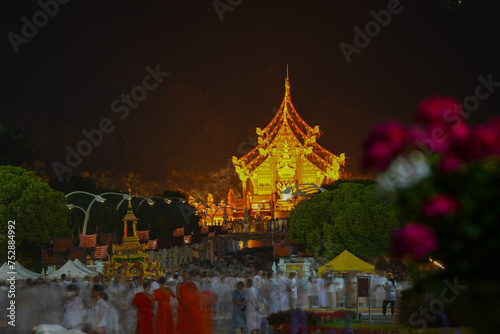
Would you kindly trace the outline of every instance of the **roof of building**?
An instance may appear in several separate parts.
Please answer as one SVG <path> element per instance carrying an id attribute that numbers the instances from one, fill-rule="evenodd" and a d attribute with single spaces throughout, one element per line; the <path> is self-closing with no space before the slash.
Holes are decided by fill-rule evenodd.
<path id="1" fill-rule="evenodd" d="M 233 162 L 239 175 L 242 169 L 250 173 L 261 165 L 269 156 L 270 150 L 276 143 L 279 138 L 285 138 L 295 142 L 298 146 L 302 148 L 305 155 L 310 162 L 328 174 L 332 168 L 338 172 L 339 166 L 344 164 L 345 158 L 344 154 L 337 156 L 325 149 L 315 141 L 321 136 L 319 126 L 311 127 L 302 119 L 294 107 L 291 100 L 289 79 L 287 67 L 287 76 L 285 80 L 285 95 L 280 107 L 274 118 L 271 121 L 264 129 L 257 128 L 256 132 L 258 136 L 258 145 L 251 151 L 239 159 L 233 156 Z"/>

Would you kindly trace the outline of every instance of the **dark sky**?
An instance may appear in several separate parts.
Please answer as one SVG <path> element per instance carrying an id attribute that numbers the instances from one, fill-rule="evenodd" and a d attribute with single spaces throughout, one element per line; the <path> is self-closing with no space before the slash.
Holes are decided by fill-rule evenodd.
<path id="1" fill-rule="evenodd" d="M 419 100 L 434 94 L 449 95 L 461 100 L 474 93 L 479 77 L 491 75 L 494 81 L 500 81 L 499 60 L 498 1 L 465 1 L 461 9 L 449 9 L 439 1 L 401 0 L 401 13 L 391 15 L 391 20 L 348 64 L 338 45 L 342 42 L 354 44 L 355 27 L 361 28 L 374 19 L 370 12 L 386 9 L 389 1 L 244 1 L 224 13 L 221 21 L 212 1 L 85 1 L 72 0 L 59 9 L 27 44 L 20 44 L 17 55 L 7 37 L 9 31 L 22 36 L 23 16 L 33 23 L 33 15 L 42 9 L 36 1 L 11 1 L 2 3 L 4 85 L 0 120 L 20 127 L 32 144 L 35 156 L 49 165 L 55 160 L 65 165 L 66 145 L 74 148 L 85 138 L 81 131 L 97 128 L 102 119 L 109 118 L 115 127 L 113 133 L 105 134 L 100 144 L 74 168 L 74 173 L 108 171 L 121 175 L 134 171 L 153 181 L 164 182 L 170 171 L 183 169 L 203 174 L 223 168 L 232 155 L 241 156 L 241 148 L 258 127 L 266 127 L 283 98 L 286 67 L 289 63 L 292 100 L 298 112 L 312 126 L 319 125 L 324 134 L 318 143 L 337 155 L 344 152 L 349 157 L 347 171 L 358 173 L 363 138 L 375 122 L 396 118 L 408 123 Z M 158 65 L 168 75 L 124 120 L 111 110 L 111 103 L 143 82 L 147 66 L 154 68 Z M 499 112 L 500 92 L 494 92 L 470 117 L 471 122 L 479 122 Z"/>

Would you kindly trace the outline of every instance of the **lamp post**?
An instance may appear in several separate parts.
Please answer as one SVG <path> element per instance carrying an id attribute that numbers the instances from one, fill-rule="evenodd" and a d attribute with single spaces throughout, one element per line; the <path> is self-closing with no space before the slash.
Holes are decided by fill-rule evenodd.
<path id="1" fill-rule="evenodd" d="M 123 197 L 124 197 L 117 205 L 116 210 L 118 210 L 122 203 L 126 200 L 132 199 L 134 197 L 138 198 L 142 198 L 143 200 L 140 202 L 138 207 L 140 207 L 146 200 L 149 205 L 153 205 L 156 203 L 150 198 L 152 197 L 156 197 L 158 196 L 143 197 L 145 196 L 135 195 L 128 195 L 124 194 Z"/>
<path id="2" fill-rule="evenodd" d="M 119 206 L 124 200 L 128 200 L 131 196 L 127 194 L 120 193 L 114 192 L 107 192 L 97 195 L 82 191 L 74 191 L 64 196 L 69 197 L 70 195 L 77 194 L 84 194 L 92 196 L 94 196 L 94 198 L 89 205 L 87 209 L 88 210 L 84 210 L 85 214 L 85 218 L 84 223 L 82 234 L 86 236 L 87 227 L 90 216 L 90 210 L 95 201 L 101 202 L 101 203 L 105 201 L 106 199 L 102 197 L 104 196 L 111 195 L 115 195 L 122 196 L 123 198 L 120 202 L 117 207 L 117 211 Z M 154 202 L 153 201 L 150 205 L 154 204 Z M 69 206 L 67 207 L 71 209 Z M 74 207 L 76 206 L 71 206 Z"/>
<path id="3" fill-rule="evenodd" d="M 74 208 L 77 208 L 82 210 L 85 214 L 83 229 L 83 235 L 86 235 L 86 231 L 89 218 L 90 218 L 90 214 L 89 213 L 92 206 L 96 201 L 103 203 L 106 199 L 101 196 L 105 194 L 97 195 L 82 191 L 75 191 L 65 195 L 65 197 L 69 197 L 70 195 L 77 194 L 84 194 L 89 195 L 94 197 L 93 199 L 86 210 L 78 206 L 74 206 L 73 204 L 68 204 L 67 206 L 70 210 Z"/>

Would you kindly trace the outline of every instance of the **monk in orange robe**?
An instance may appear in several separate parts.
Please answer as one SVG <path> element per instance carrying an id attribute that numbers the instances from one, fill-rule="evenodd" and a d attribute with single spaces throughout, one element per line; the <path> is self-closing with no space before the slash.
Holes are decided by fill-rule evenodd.
<path id="1" fill-rule="evenodd" d="M 156 321 L 157 327 L 156 334 L 169 334 L 174 333 L 174 325 L 172 311 L 170 304 L 170 298 L 176 298 L 176 297 L 172 290 L 165 285 L 166 281 L 165 277 L 160 277 L 159 284 L 160 288 L 154 291 L 154 298 L 158 303 L 158 307 L 156 313 Z"/>
<path id="2" fill-rule="evenodd" d="M 184 271 L 182 274 L 183 281 L 177 285 L 177 298 L 179 303 L 178 308 L 177 334 L 205 334 L 207 333 L 203 327 L 203 320 L 200 305 L 200 298 L 198 294 L 198 289 L 195 284 L 189 281 L 190 277 L 188 272 Z"/>
<path id="3" fill-rule="evenodd" d="M 151 285 L 150 281 L 145 281 L 143 285 L 144 292 L 137 293 L 134 298 L 132 305 L 138 307 L 137 318 L 137 334 L 154 334 L 153 326 L 154 316 L 153 314 L 154 298 L 149 292 Z"/>

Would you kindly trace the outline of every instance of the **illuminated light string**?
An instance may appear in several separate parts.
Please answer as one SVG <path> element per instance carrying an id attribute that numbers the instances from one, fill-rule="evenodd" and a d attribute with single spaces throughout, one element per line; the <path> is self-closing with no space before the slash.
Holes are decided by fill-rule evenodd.
<path id="1" fill-rule="evenodd" d="M 444 266 L 440 263 L 436 261 L 431 258 L 429 258 L 429 261 L 435 265 L 442 269 L 444 269 Z"/>

